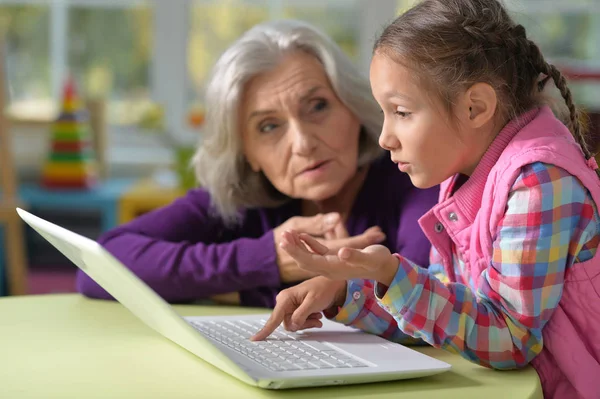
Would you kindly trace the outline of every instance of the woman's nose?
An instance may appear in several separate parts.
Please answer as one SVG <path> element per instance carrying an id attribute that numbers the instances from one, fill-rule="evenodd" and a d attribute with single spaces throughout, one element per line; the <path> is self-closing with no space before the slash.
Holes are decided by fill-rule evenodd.
<path id="1" fill-rule="evenodd" d="M 300 123 L 290 123 L 290 130 L 288 133 L 292 136 L 292 140 L 293 152 L 300 155 L 305 155 L 309 154 L 316 148 L 318 140 L 316 139 L 315 134 L 310 127 Z"/>

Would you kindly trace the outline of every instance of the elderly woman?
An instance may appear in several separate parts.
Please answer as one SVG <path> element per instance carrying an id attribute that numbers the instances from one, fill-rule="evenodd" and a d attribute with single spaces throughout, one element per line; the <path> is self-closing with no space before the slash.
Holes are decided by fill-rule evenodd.
<path id="1" fill-rule="evenodd" d="M 206 128 L 193 162 L 201 186 L 170 205 L 147 214 L 102 236 L 98 241 L 158 293 L 169 302 L 188 302 L 237 291 L 242 305 L 273 307 L 278 292 L 313 276 L 303 272 L 277 244 L 278 238 L 287 228 L 302 231 L 317 237 L 330 248 L 352 247 L 362 248 L 378 242 L 422 264 L 427 260 L 430 246 L 417 224 L 417 219 L 437 202 L 438 189 L 419 190 L 412 185 L 407 175 L 401 173 L 377 144 L 382 121 L 381 113 L 370 92 L 368 81 L 359 74 L 351 62 L 332 41 L 309 25 L 293 21 L 278 21 L 259 25 L 250 30 L 224 53 L 215 66 L 206 95 Z M 81 271 L 77 279 L 79 291 L 90 297 L 109 298 L 108 294 Z"/>

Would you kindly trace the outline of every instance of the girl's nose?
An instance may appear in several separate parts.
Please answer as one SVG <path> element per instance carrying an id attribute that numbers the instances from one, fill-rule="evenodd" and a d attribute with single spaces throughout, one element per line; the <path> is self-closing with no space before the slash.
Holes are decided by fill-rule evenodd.
<path id="1" fill-rule="evenodd" d="M 383 128 L 378 141 L 380 146 L 385 150 L 390 151 L 398 149 L 400 145 L 399 141 L 395 135 L 394 135 L 392 130 L 386 128 L 385 123 Z"/>

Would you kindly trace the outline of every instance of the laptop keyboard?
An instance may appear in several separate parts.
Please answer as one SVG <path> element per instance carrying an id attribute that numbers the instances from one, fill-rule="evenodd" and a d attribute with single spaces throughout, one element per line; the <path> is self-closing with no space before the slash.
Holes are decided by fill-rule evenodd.
<path id="1" fill-rule="evenodd" d="M 222 321 L 214 321 L 190 321 L 190 324 L 204 335 L 230 348 L 262 365 L 272 371 L 285 371 L 369 367 L 367 363 L 335 348 L 316 341 L 303 341 L 301 334 L 290 333 L 279 327 L 266 341 L 253 342 L 248 339 L 262 328 L 266 320 L 254 321 L 232 320 Z"/>

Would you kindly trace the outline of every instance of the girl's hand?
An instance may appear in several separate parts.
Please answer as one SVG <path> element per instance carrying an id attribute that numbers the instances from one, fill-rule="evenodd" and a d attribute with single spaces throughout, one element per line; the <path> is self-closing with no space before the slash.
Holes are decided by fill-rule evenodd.
<path id="1" fill-rule="evenodd" d="M 307 234 L 290 230 L 283 233 L 280 245 L 297 263 L 298 267 L 309 272 L 321 275 L 331 279 L 344 280 L 358 278 L 375 280 L 388 287 L 397 271 L 398 265 L 398 259 L 383 245 L 372 245 L 362 249 L 343 247 L 335 252 Z"/>
<path id="2" fill-rule="evenodd" d="M 292 217 L 274 230 L 274 235 L 277 260 L 281 281 L 285 283 L 292 283 L 305 280 L 318 275 L 308 270 L 299 268 L 297 263 L 279 244 L 286 230 L 292 229 L 310 235 L 323 238 L 319 238 L 320 242 L 328 246 L 333 251 L 337 252 L 337 250 L 343 247 L 347 247 L 361 249 L 373 244 L 381 242 L 385 239 L 385 235 L 380 228 L 376 226 L 368 229 L 361 234 L 350 237 L 345 228 L 339 214 L 335 213 L 325 215 L 321 214 L 311 217 Z"/>
<path id="3" fill-rule="evenodd" d="M 257 342 L 266 338 L 283 322 L 285 330 L 294 331 L 310 328 L 322 327 L 321 312 L 331 308 L 336 308 L 344 304 L 346 295 L 346 281 L 332 280 L 322 277 L 315 277 L 294 287 L 281 291 L 277 297 L 275 307 L 270 317 L 263 328 L 250 339 Z"/>

